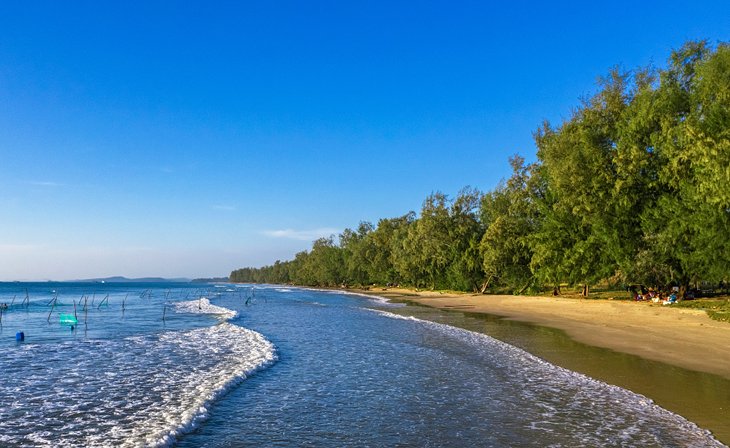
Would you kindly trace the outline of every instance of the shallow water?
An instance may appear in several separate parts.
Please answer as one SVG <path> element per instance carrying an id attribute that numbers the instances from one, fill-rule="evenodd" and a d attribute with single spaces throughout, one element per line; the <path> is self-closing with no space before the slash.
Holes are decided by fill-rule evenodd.
<path id="1" fill-rule="evenodd" d="M 74 331 L 60 325 L 55 314 L 47 323 L 49 285 L 39 285 L 30 295 L 37 298 L 35 308 L 8 310 L 0 337 L 0 446 L 10 446 L 312 446 L 723 446 L 704 429 L 632 392 L 556 366 L 521 349 L 478 332 L 413 317 L 420 308 L 395 306 L 352 295 L 278 287 L 225 286 L 202 292 L 191 285 L 170 285 L 101 286 L 96 296 L 110 294 L 108 309 L 91 310 Z M 85 286 L 61 287 L 61 297 L 80 297 Z M 27 329 L 26 342 L 16 344 L 13 333 L 20 327 Z M 0 285 L 0 302 L 13 293 L 12 286 Z M 120 301 L 127 300 L 123 319 Z"/>
<path id="2" fill-rule="evenodd" d="M 410 303 L 401 310 L 404 314 L 484 333 L 534 354 L 552 363 L 589 376 L 645 395 L 661 406 L 683 416 L 705 428 L 709 429 L 722 441 L 730 441 L 730 380 L 716 375 L 689 370 L 636 356 L 607 349 L 588 345 L 575 341 L 563 331 L 542 326 L 506 319 L 493 315 L 450 310 L 442 310 Z"/>
<path id="3" fill-rule="evenodd" d="M 194 428 L 207 416 L 207 407 L 249 374 L 276 361 L 274 347 L 262 335 L 227 322 L 235 313 L 213 305 L 201 295 L 220 297 L 220 293 L 192 289 L 191 285 L 147 285 L 29 284 L 29 305 L 15 303 L 4 313 L 3 330 L 0 334 L 0 365 L 2 369 L 0 388 L 0 446 L 155 446 L 172 444 L 177 436 Z M 73 314 L 73 302 L 88 292 L 91 297 L 76 309 L 78 322 L 75 329 L 60 324 L 59 313 Z M 0 302 L 10 303 L 5 299 L 18 285 L 0 285 Z M 21 329 L 25 334 L 25 341 L 19 344 L 13 335 Z M 57 306 L 48 304 L 60 292 Z M 87 291 L 93 287 L 102 293 L 97 295 Z"/>
<path id="4" fill-rule="evenodd" d="M 246 381 L 212 407 L 209 421 L 179 440 L 181 446 L 541 446 L 722 446 L 707 431 L 631 392 L 555 366 L 520 349 L 480 333 L 405 316 L 409 309 L 380 305 L 364 298 L 334 293 L 289 289 L 285 292 L 274 289 L 262 291 L 256 303 L 248 308 L 223 300 L 221 305 L 238 310 L 246 326 L 264 334 L 277 346 L 279 362 Z"/>

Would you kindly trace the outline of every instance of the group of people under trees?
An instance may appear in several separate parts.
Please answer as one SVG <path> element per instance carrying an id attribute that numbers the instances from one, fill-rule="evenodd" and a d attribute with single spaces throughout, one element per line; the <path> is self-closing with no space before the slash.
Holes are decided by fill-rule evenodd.
<path id="1" fill-rule="evenodd" d="M 670 305 L 677 302 L 679 298 L 679 286 L 674 286 L 668 290 L 650 287 L 648 289 L 641 285 L 634 285 L 629 288 L 634 301 L 648 301 L 665 305 Z M 696 294 L 694 290 L 689 290 L 684 295 L 683 300 L 693 300 Z"/>
<path id="2" fill-rule="evenodd" d="M 697 286 L 694 288 L 688 288 L 685 292 L 680 286 L 658 287 L 647 287 L 643 285 L 630 285 L 627 289 L 631 294 L 633 301 L 647 301 L 669 305 L 682 300 L 693 300 L 700 297 L 710 295 L 723 295 L 728 294 L 728 283 L 721 280 L 717 286 L 711 285 L 705 285 L 707 289 L 701 289 Z"/>

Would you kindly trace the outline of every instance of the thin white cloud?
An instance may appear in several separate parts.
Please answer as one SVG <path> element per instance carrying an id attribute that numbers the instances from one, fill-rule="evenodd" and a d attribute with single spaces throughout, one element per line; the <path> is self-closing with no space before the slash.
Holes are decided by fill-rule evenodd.
<path id="1" fill-rule="evenodd" d="M 341 230 L 333 228 L 326 227 L 328 228 L 321 228 L 309 230 L 296 230 L 292 229 L 272 230 L 266 230 L 262 232 L 265 235 L 274 238 L 281 238 L 298 240 L 311 241 L 324 237 L 328 237 L 334 234 L 338 234 Z"/>
<path id="2" fill-rule="evenodd" d="M 217 205 L 212 205 L 211 208 L 215 210 L 228 211 L 235 211 L 236 207 L 232 205 L 215 204 Z"/>
<path id="3" fill-rule="evenodd" d="M 47 187 L 60 187 L 64 185 L 64 184 L 56 182 L 48 181 L 29 181 L 28 184 L 36 186 Z"/>

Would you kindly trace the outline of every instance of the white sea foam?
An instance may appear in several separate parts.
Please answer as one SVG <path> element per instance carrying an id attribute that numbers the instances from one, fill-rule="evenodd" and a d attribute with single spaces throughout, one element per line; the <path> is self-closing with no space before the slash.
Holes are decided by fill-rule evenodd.
<path id="1" fill-rule="evenodd" d="M 323 289 L 317 288 L 299 288 L 304 290 L 313 291 L 331 294 L 346 295 L 361 297 L 373 302 L 375 302 L 380 305 L 394 307 L 401 307 L 405 305 L 398 303 L 393 303 L 387 298 L 381 296 L 359 292 L 344 290 Z"/>
<path id="2" fill-rule="evenodd" d="M 396 303 L 391 302 L 390 299 L 381 296 L 362 293 L 346 291 L 339 291 L 340 293 L 348 295 L 352 295 L 362 297 L 382 305 L 394 307 L 401 307 L 405 306 L 404 304 Z"/>
<path id="3" fill-rule="evenodd" d="M 669 430 L 676 433 L 677 440 L 682 440 L 682 446 L 695 447 L 725 447 L 709 431 L 702 429 L 692 422 L 655 404 L 647 397 L 552 364 L 519 348 L 483 334 L 409 316 L 404 316 L 380 310 L 370 310 L 385 317 L 410 321 L 466 343 L 474 348 L 474 352 L 489 358 L 498 368 L 498 375 L 522 385 L 519 389 L 519 401 L 531 404 L 537 411 L 538 417 L 529 423 L 529 429 L 537 431 L 558 433 L 567 431 L 581 435 L 584 446 L 625 446 L 636 445 L 638 439 L 643 441 L 642 445 L 662 446 L 661 432 Z M 572 430 L 564 426 L 576 426 Z"/>
<path id="4" fill-rule="evenodd" d="M 0 384 L 0 443 L 3 447 L 22 446 L 70 447 L 74 446 L 168 446 L 180 435 L 191 430 L 207 417 L 210 404 L 229 389 L 252 373 L 274 362 L 276 358 L 275 347 L 259 333 L 225 322 L 211 327 L 185 331 L 170 331 L 157 335 L 136 336 L 117 340 L 87 340 L 83 342 L 23 345 L 0 352 L 0 363 L 3 367 L 3 380 Z"/>
<path id="5" fill-rule="evenodd" d="M 229 320 L 238 316 L 238 312 L 231 310 L 227 308 L 215 305 L 210 302 L 208 298 L 202 297 L 202 298 L 190 301 L 176 302 L 173 305 L 176 311 L 181 313 L 211 314 L 220 316 L 223 320 Z"/>

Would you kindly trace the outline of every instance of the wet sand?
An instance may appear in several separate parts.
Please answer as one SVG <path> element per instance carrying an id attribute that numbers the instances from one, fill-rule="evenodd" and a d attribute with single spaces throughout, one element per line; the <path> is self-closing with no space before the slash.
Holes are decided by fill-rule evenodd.
<path id="1" fill-rule="evenodd" d="M 730 444 L 730 422 L 727 417 L 730 406 L 730 350 L 727 343 L 730 332 L 730 323 L 714 321 L 702 311 L 676 308 L 643 302 L 523 296 L 511 296 L 447 293 L 388 288 L 374 288 L 358 292 L 410 303 L 416 305 L 400 309 L 404 314 L 484 333 L 534 354 L 554 364 L 642 394 L 666 409 L 677 413 L 709 430 L 723 443 Z"/>
<path id="2" fill-rule="evenodd" d="M 704 311 L 680 308 L 650 303 L 612 300 L 572 299 L 557 297 L 457 294 L 418 291 L 396 288 L 377 288 L 362 292 L 392 299 L 406 300 L 436 308 L 490 314 L 513 320 L 532 323 L 562 330 L 577 341 L 696 371 L 710 373 L 730 380 L 730 323 L 716 321 L 709 318 Z"/>

